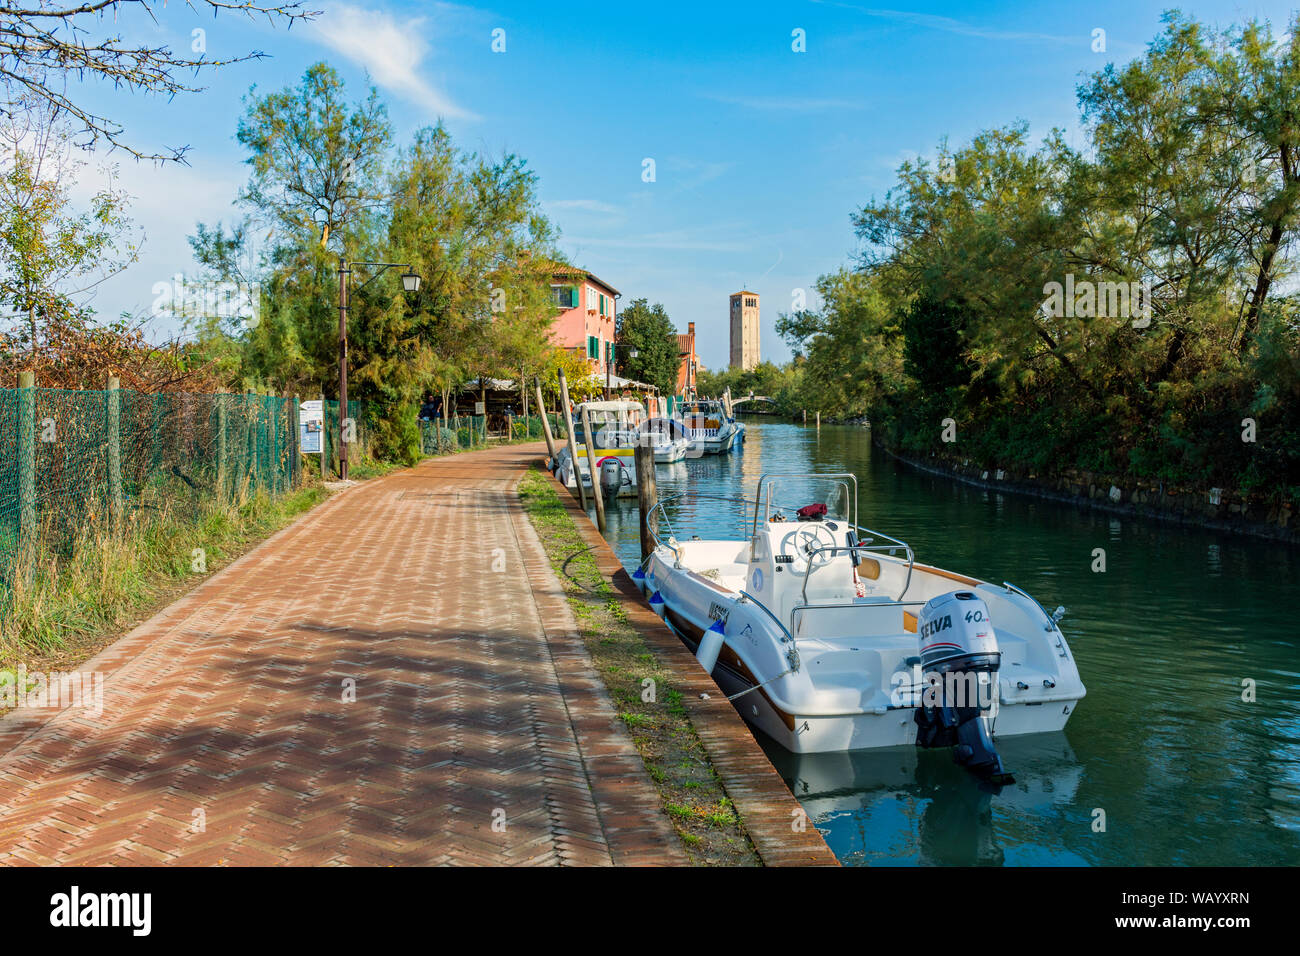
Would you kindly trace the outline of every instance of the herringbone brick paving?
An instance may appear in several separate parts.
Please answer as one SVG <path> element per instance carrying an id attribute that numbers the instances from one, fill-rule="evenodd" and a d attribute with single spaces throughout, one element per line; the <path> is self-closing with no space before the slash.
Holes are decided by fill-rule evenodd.
<path id="1" fill-rule="evenodd" d="M 518 446 L 438 460 L 345 490 L 127 635 L 80 669 L 106 674 L 102 714 L 79 708 L 21 708 L 0 721 L 0 862 L 11 864 L 586 864 L 687 862 L 651 784 L 583 649 L 561 590 L 512 489 L 537 447 Z"/>

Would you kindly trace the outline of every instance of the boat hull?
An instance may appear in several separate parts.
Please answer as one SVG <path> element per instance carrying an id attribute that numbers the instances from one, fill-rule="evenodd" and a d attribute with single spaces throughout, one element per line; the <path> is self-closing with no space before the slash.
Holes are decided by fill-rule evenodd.
<path id="1" fill-rule="evenodd" d="M 608 457 L 615 457 L 622 466 L 620 471 L 621 481 L 620 485 L 612 497 L 625 498 L 634 498 L 638 495 L 634 460 L 632 456 L 632 449 L 597 449 L 596 454 L 598 475 L 601 462 Z M 579 448 L 578 469 L 573 467 L 566 449 L 561 453 L 555 475 L 576 495 L 580 479 L 584 488 L 590 491 L 592 485 L 584 449 Z"/>
<path id="2" fill-rule="evenodd" d="M 737 596 L 697 575 L 675 569 L 658 552 L 649 564 L 648 582 L 664 598 L 665 618 L 691 653 L 697 653 L 702 635 L 717 619 L 725 620 L 725 643 L 711 674 L 721 690 L 729 697 L 741 716 L 786 749 L 798 754 L 874 749 L 915 745 L 917 737 L 916 706 L 892 706 L 885 695 L 864 686 L 859 712 L 832 713 L 799 706 L 801 683 L 796 676 L 780 677 L 785 665 L 780 634 L 752 603 L 736 601 Z M 1024 703 L 996 700 L 986 723 L 992 738 L 1062 731 L 1083 693 Z M 804 667 L 815 661 L 816 653 L 803 650 Z"/>
<path id="3" fill-rule="evenodd" d="M 722 431 L 715 435 L 691 437 L 692 449 L 697 455 L 705 454 L 712 455 L 725 454 L 732 450 L 736 442 L 739 432 L 734 429 Z"/>

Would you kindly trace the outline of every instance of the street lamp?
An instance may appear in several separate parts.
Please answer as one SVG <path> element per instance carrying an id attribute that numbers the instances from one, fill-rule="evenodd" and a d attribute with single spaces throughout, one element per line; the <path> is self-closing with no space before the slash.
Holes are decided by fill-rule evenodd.
<path id="1" fill-rule="evenodd" d="M 348 481 L 348 432 L 345 424 L 348 412 L 347 382 L 348 360 L 347 328 L 348 280 L 353 267 L 379 268 L 358 290 L 363 289 L 390 268 L 401 268 L 405 270 L 401 276 L 404 291 L 408 293 L 418 292 L 422 278 L 415 273 L 410 263 L 349 262 L 340 256 L 339 263 L 339 366 L 340 452 L 340 480 Z"/>
<path id="2" fill-rule="evenodd" d="M 611 372 L 612 362 L 607 362 L 607 378 L 605 392 L 605 399 L 609 400 L 611 396 Z M 627 352 L 627 357 L 635 359 L 639 353 L 634 347 Z M 615 349 L 618 348 L 616 344 Z"/>

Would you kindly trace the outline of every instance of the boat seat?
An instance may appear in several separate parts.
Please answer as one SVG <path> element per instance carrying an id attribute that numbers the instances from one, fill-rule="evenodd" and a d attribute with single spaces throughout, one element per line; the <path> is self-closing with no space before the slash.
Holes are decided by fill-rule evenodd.
<path id="1" fill-rule="evenodd" d="M 791 614 L 793 621 L 792 629 L 797 637 L 854 638 L 867 638 L 904 637 L 906 628 L 900 610 L 895 606 L 883 606 L 873 610 L 872 605 L 889 605 L 889 599 L 884 596 L 855 599 L 851 605 L 827 607 L 819 609 L 813 604 L 801 611 L 797 606 Z M 916 638 L 910 638 L 907 643 L 914 644 Z"/>

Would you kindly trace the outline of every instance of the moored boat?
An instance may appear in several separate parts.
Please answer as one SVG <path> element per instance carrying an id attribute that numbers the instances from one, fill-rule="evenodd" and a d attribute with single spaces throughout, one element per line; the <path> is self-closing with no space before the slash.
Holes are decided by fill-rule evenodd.
<path id="1" fill-rule="evenodd" d="M 687 402 L 682 406 L 680 418 L 685 435 L 691 440 L 694 450 L 699 454 L 722 454 L 731 450 L 743 433 L 743 427 L 727 414 L 720 400 L 701 399 Z"/>
<path id="2" fill-rule="evenodd" d="M 859 526 L 856 476 L 840 475 L 763 475 L 746 510 L 746 538 L 733 540 L 678 539 L 661 501 L 654 512 L 657 546 L 645 563 L 646 581 L 665 617 L 746 718 L 790 751 L 808 753 L 913 745 L 952 746 L 958 761 L 989 777 L 1007 777 L 992 741 L 997 737 L 1062 730 L 1085 690 L 1058 620 L 1064 609 L 1050 615 L 1033 598 L 1009 583 L 998 585 L 918 562 L 906 542 Z M 775 478 L 828 480 L 843 490 L 843 506 L 836 515 L 819 502 L 791 512 L 772 501 Z"/>
<path id="3" fill-rule="evenodd" d="M 634 454 L 636 436 L 645 416 L 645 409 L 635 401 L 616 400 L 583 402 L 575 407 L 573 416 L 574 438 L 577 449 L 577 462 L 573 461 L 567 443 L 556 453 L 555 472 L 557 478 L 576 493 L 579 480 L 587 490 L 592 488 L 586 441 L 592 440 L 598 478 L 604 498 L 635 497 L 637 493 Z M 584 409 L 591 426 L 592 435 L 586 435 L 582 421 Z"/>

